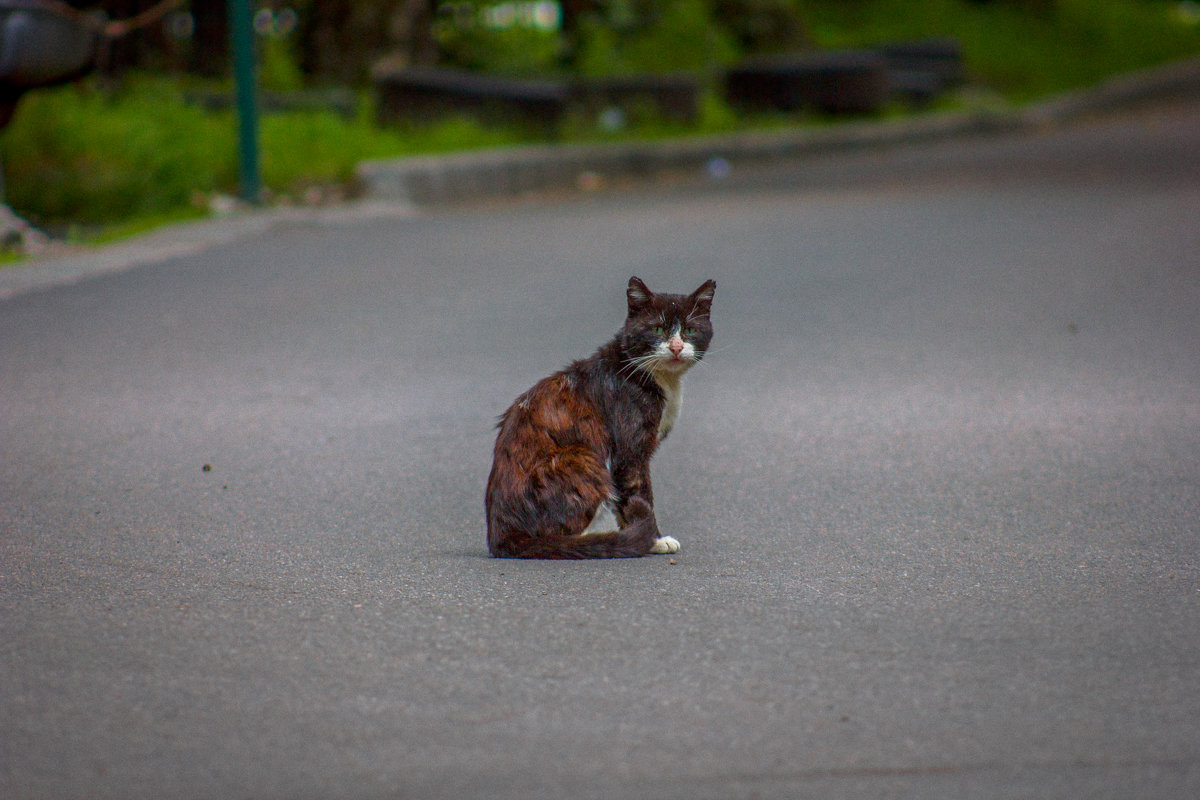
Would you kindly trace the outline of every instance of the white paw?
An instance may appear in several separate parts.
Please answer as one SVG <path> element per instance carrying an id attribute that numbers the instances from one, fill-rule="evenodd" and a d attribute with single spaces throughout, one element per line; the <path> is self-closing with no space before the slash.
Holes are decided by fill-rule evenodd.
<path id="1" fill-rule="evenodd" d="M 680 542 L 673 537 L 669 536 L 665 536 L 657 539 L 650 551 L 651 554 L 671 554 L 679 552 L 680 548 Z"/>

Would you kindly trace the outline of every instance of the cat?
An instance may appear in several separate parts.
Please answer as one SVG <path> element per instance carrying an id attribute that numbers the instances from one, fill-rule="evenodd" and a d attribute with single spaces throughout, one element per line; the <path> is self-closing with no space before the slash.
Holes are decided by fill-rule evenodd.
<path id="1" fill-rule="evenodd" d="M 564 559 L 628 557 L 679 552 L 679 541 L 659 533 L 648 465 L 655 450 L 671 431 L 680 411 L 683 375 L 706 354 L 714 332 L 709 318 L 716 281 L 708 280 L 690 295 L 655 294 L 638 277 L 630 278 L 626 292 L 628 311 L 622 330 L 593 354 L 538 382 L 502 413 L 485 497 L 488 552 L 497 557 Z"/>

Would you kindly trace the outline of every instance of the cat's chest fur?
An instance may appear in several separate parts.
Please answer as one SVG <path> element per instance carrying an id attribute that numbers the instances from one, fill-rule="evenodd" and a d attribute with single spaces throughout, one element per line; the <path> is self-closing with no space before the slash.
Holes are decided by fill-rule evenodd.
<path id="1" fill-rule="evenodd" d="M 668 436 L 679 416 L 682 404 L 682 375 L 666 376 L 655 374 L 654 379 L 663 394 L 664 402 L 656 437 L 660 442 Z"/>

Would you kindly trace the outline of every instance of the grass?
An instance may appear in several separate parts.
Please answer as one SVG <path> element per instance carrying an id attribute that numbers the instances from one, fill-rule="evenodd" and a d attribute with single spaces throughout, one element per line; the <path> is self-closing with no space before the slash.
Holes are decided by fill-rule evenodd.
<path id="1" fill-rule="evenodd" d="M 1091 85 L 1109 76 L 1200 53 L 1200 25 L 1188 18 L 1193 6 L 1173 0 L 993 0 L 981 3 L 958 0 L 863 0 L 847 2 L 807 0 L 803 4 L 815 41 L 824 48 L 860 47 L 882 41 L 951 35 L 961 41 L 972 80 L 1018 103 L 1058 92 Z"/>
<path id="2" fill-rule="evenodd" d="M 8 203 L 38 222 L 69 220 L 85 224 L 153 214 L 188 204 L 197 187 L 220 185 L 234 178 L 234 166 L 228 156 L 234 141 L 232 128 L 206 116 L 201 110 L 184 106 L 168 84 L 160 81 L 137 81 L 137 86 L 115 98 L 86 84 L 30 94 L 24 99 L 0 143 L 4 159 Z"/>
<path id="3" fill-rule="evenodd" d="M 237 192 L 236 121 L 231 111 L 212 112 L 184 103 L 181 82 L 165 76 L 131 75 L 112 86 L 95 81 L 27 94 L 0 140 L 9 202 L 17 212 L 39 224 L 89 237 L 98 229 L 107 238 L 138 232 L 161 222 L 206 214 L 212 196 Z M 962 43 L 973 85 L 992 90 L 1014 104 L 1097 82 L 1111 75 L 1200 52 L 1200 24 L 1186 21 L 1188 6 L 1171 0 L 993 0 L 983 3 L 960 0 L 795 0 L 815 42 L 825 48 L 857 47 L 889 40 L 951 35 Z M 265 115 L 261 120 L 262 178 L 272 198 L 301 197 L 310 188 L 346 185 L 360 160 L 508 145 L 545 138 L 534 131 L 457 119 L 403 129 L 376 127 L 368 100 L 356 118 L 346 119 L 328 111 Z M 572 116 L 558 131 L 561 141 L 593 141 L 616 138 L 657 138 L 795 123 L 795 118 L 740 119 L 713 92 L 704 99 L 700 123 L 688 126 L 647 117 L 618 132 L 604 131 L 591 120 Z"/>
<path id="4" fill-rule="evenodd" d="M 172 78 L 138 75 L 116 89 L 99 87 L 95 82 L 31 93 L 22 100 L 16 116 L 0 140 L 10 206 L 34 222 L 61 227 L 65 220 L 85 229 L 124 221 L 202 212 L 213 195 L 237 192 L 236 121 L 233 111 L 209 112 L 185 103 L 181 89 Z M 308 187 L 343 184 L 349 180 L 357 163 L 369 158 L 503 145 L 525 140 L 521 130 L 488 127 L 460 118 L 409 131 L 378 129 L 365 113 L 350 121 L 328 111 L 264 115 L 260 127 L 262 178 L 272 197 L 299 195 Z"/>

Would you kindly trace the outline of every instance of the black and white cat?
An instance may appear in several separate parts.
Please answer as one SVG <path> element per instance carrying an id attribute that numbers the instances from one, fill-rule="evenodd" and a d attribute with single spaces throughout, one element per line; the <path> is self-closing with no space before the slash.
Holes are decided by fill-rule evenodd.
<path id="1" fill-rule="evenodd" d="M 501 415 L 486 499 L 488 549 L 493 556 L 535 558 L 602 558 L 678 552 L 679 541 L 658 531 L 648 462 L 670 432 L 681 410 L 683 375 L 704 356 L 713 335 L 710 314 L 715 285 L 711 279 L 690 295 L 656 294 L 634 276 L 627 287 L 628 313 L 622 330 L 594 354 L 540 381 L 521 396 Z"/>

